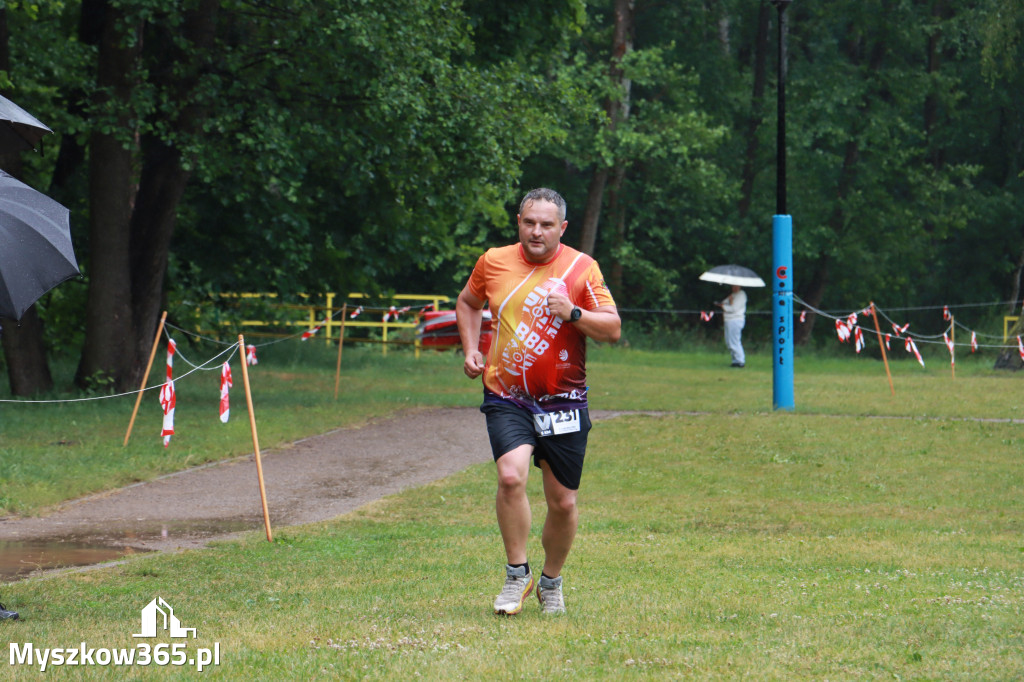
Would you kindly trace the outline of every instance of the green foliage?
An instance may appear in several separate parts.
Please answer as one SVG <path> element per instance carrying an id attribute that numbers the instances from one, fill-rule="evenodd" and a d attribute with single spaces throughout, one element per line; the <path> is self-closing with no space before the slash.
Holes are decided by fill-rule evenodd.
<path id="1" fill-rule="evenodd" d="M 262 17 L 260 24 L 238 22 L 236 40 L 223 46 L 229 71 L 245 77 L 222 85 L 217 113 L 209 125 L 214 153 L 196 155 L 197 171 L 205 182 L 192 188 L 189 203 L 198 209 L 188 214 L 174 249 L 192 254 L 186 287 L 206 280 L 217 290 L 259 287 L 291 293 L 306 288 L 373 289 L 392 285 L 415 269 L 434 274 L 450 264 L 462 238 L 472 240 L 482 227 L 506 221 L 502 206 L 510 198 L 522 157 L 558 131 L 564 108 L 574 106 L 570 94 L 562 95 L 510 54 L 506 60 L 475 60 L 467 15 L 443 3 L 397 0 L 387 3 L 298 3 L 295 13 Z"/>
<path id="2" fill-rule="evenodd" d="M 1020 70 L 1021 57 L 1024 52 L 1024 7 L 1013 0 L 987 0 L 979 3 L 980 7 L 977 20 L 980 24 L 980 41 L 982 45 L 981 62 L 983 72 L 994 86 L 1003 76 L 1014 75 Z"/>
<path id="3" fill-rule="evenodd" d="M 618 85 L 608 77 L 611 43 L 606 2 L 594 7 L 595 19 L 563 73 L 587 89 L 591 102 L 590 116 L 570 128 L 568 136 L 545 149 L 542 156 L 527 162 L 525 176 L 529 185 L 551 184 L 561 188 L 579 225 L 590 176 L 600 168 L 625 167 L 625 183 L 617 199 L 625 217 L 621 235 L 612 212 L 603 213 L 596 251 L 607 276 L 614 263 L 623 266 L 623 290 L 614 292 L 619 306 L 642 307 L 679 304 L 685 299 L 686 283 L 699 275 L 702 263 L 718 259 L 715 255 L 695 253 L 692 246 L 696 241 L 719 253 L 723 245 L 714 243 L 730 232 L 723 218 L 736 188 L 716 155 L 729 132 L 704 111 L 697 95 L 700 79 L 694 67 L 677 61 L 674 36 L 663 31 L 637 38 L 635 49 L 616 62 L 630 83 L 630 115 L 612 128 L 602 108 L 604 101 L 623 97 Z M 551 171 L 560 162 L 570 164 L 565 173 Z"/>
<path id="4" fill-rule="evenodd" d="M 700 308 L 710 290 L 696 278 L 707 267 L 732 261 L 770 272 L 770 222 L 775 196 L 775 9 L 771 10 L 764 70 L 767 86 L 759 101 L 753 98 L 761 4 L 728 0 L 711 3 L 636 2 L 634 49 L 617 63 L 631 82 L 630 117 L 609 129 L 605 101 L 620 94 L 611 78 L 612 1 L 289 0 L 271 4 L 239 0 L 220 3 L 213 48 L 200 50 L 186 40 L 195 2 L 126 0 L 111 4 L 124 14 L 124 43 L 144 48 L 125 101 L 112 100 L 96 85 L 97 27 L 82 21 L 82 2 L 6 2 L 11 58 L 6 94 L 54 129 L 41 154 L 24 154 L 26 180 L 71 208 L 74 243 L 88 283 L 90 268 L 87 141 L 94 132 L 114 133 L 127 145 L 170 145 L 193 175 L 179 206 L 167 278 L 167 308 L 183 311 L 212 293 L 266 289 L 288 296 L 315 290 L 457 292 L 480 251 L 512 240 L 516 201 L 529 186 L 551 185 L 567 196 L 572 243 L 595 169 L 626 169 L 618 201 L 622 221 L 605 208 L 595 252 L 607 273 L 621 266 L 623 288 L 614 292 L 621 307 Z M 826 284 L 823 306 L 852 309 L 890 292 L 903 305 L 1005 300 L 1023 249 L 1024 69 L 1019 69 L 1023 14 L 1012 0 L 978 0 L 957 4 L 844 0 L 831 3 L 795 3 L 787 10 L 790 23 L 787 113 L 789 210 L 794 216 L 795 280 L 799 294 L 819 275 Z M 70 352 L 81 343 L 84 285 L 42 304 L 51 347 Z M 737 209 L 746 163 L 754 170 L 749 212 Z M 203 113 L 197 130 L 183 124 L 196 111 Z"/>

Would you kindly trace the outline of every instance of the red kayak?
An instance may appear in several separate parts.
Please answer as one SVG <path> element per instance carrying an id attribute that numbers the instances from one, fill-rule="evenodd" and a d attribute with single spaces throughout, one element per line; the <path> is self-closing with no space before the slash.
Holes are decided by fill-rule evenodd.
<path id="1" fill-rule="evenodd" d="M 422 316 L 422 320 L 415 330 L 422 347 L 461 347 L 461 342 L 457 327 L 456 314 L 454 310 L 441 310 L 439 311 L 427 311 Z M 489 350 L 492 336 L 491 315 L 489 310 L 484 309 L 479 346 L 480 351 L 486 354 Z"/>

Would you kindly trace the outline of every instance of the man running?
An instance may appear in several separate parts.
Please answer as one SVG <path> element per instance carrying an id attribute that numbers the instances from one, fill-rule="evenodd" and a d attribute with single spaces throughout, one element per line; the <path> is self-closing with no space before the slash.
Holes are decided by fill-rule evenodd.
<path id="1" fill-rule="evenodd" d="M 464 372 L 471 380 L 483 374 L 484 396 L 481 410 L 486 416 L 488 433 L 498 474 L 496 512 L 507 558 L 505 586 L 494 602 L 495 614 L 517 615 L 535 585 L 527 557 L 531 515 L 526 489 L 531 457 L 542 474 L 547 513 L 541 536 L 545 557 L 536 591 L 543 613 L 564 613 L 561 572 L 576 534 L 578 520 L 577 497 L 590 423 L 588 414 L 585 363 L 587 337 L 612 344 L 620 338 L 621 322 L 596 260 L 559 242 L 567 227 L 565 201 L 556 191 L 542 188 L 529 191 L 522 200 L 517 218 L 519 243 L 489 250 L 480 257 L 456 304 L 457 321 L 465 357 Z M 483 307 L 488 302 L 496 332 L 486 358 L 478 349 Z"/>

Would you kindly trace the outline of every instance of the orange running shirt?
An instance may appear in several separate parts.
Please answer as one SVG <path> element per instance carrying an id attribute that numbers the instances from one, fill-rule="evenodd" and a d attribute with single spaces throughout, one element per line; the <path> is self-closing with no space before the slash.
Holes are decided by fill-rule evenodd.
<path id="1" fill-rule="evenodd" d="M 468 282 L 469 293 L 489 303 L 495 330 L 483 375 L 484 390 L 535 412 L 586 407 L 586 374 L 585 370 L 586 338 L 571 322 L 564 322 L 550 313 L 545 301 L 547 294 L 559 287 L 576 306 L 586 310 L 615 305 L 596 261 L 588 255 L 562 244 L 552 259 L 542 264 L 531 263 L 525 257 L 519 243 L 508 246 L 490 249 L 479 258 Z"/>

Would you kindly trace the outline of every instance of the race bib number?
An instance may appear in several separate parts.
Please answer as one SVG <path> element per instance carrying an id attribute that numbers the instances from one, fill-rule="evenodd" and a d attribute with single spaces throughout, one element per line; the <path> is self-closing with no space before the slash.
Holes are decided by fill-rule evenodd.
<path id="1" fill-rule="evenodd" d="M 577 432 L 581 430 L 580 414 L 578 409 L 574 409 L 533 415 L 535 424 L 535 430 L 538 436 L 543 437 Z"/>

